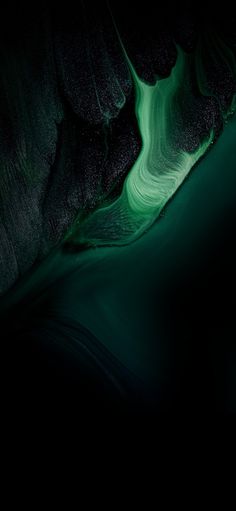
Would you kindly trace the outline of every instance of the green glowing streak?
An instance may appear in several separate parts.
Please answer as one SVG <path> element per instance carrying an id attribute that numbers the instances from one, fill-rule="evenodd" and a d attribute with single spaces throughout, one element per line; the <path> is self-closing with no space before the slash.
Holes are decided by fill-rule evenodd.
<path id="1" fill-rule="evenodd" d="M 136 114 L 143 143 L 142 150 L 129 175 L 125 184 L 129 204 L 132 212 L 139 214 L 143 219 L 147 218 L 149 222 L 153 221 L 158 215 L 163 207 L 180 185 L 198 159 L 203 155 L 213 138 L 213 132 L 200 146 L 194 153 L 190 154 L 175 147 L 171 139 L 171 124 L 174 125 L 174 113 L 173 109 L 175 98 L 181 79 L 184 75 L 186 55 L 179 51 L 178 59 L 170 77 L 157 82 L 153 87 L 141 81 L 132 68 L 136 91 Z"/>
<path id="2" fill-rule="evenodd" d="M 200 143 L 196 150 L 190 153 L 183 150 L 174 143 L 174 134 L 178 133 L 179 105 L 178 107 L 179 93 L 185 89 L 189 71 L 189 56 L 179 49 L 176 64 L 168 78 L 158 81 L 153 85 L 146 84 L 139 78 L 122 45 L 134 83 L 136 99 L 136 115 L 142 141 L 142 149 L 136 161 L 125 180 L 121 195 L 112 204 L 99 208 L 77 227 L 77 234 L 73 229 L 72 236 L 74 243 L 89 243 L 93 245 L 105 245 L 109 244 L 118 245 L 126 244 L 133 241 L 149 228 L 158 217 L 163 208 L 177 190 L 198 160 L 202 157 L 213 140 L 214 134 L 212 129 L 207 138 Z"/>

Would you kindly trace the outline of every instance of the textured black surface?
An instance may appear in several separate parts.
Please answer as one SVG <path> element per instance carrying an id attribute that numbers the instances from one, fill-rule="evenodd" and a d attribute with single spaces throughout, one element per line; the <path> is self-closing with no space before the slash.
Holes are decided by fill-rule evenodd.
<path id="1" fill-rule="evenodd" d="M 0 294 L 4 293 L 59 243 L 77 216 L 83 216 L 106 200 L 119 194 L 124 179 L 137 157 L 141 144 L 134 108 L 134 92 L 131 77 L 106 2 L 88 2 L 52 5 L 19 3 L 1 6 L 0 31 Z M 148 325 L 143 337 L 145 342 L 154 338 L 157 354 L 159 347 L 159 333 L 163 335 L 161 349 L 166 354 L 162 368 L 157 356 L 157 366 L 165 378 L 161 393 L 156 392 L 156 413 L 175 412 L 196 414 L 235 413 L 235 381 L 234 254 L 235 207 L 224 198 L 225 217 L 222 204 L 213 220 L 214 206 L 218 201 L 224 182 L 217 181 L 212 188 L 212 203 L 209 207 L 209 233 L 204 223 L 207 215 L 207 192 L 203 185 L 202 194 L 186 208 L 192 220 L 183 219 L 182 199 L 180 194 L 172 231 L 168 231 L 168 222 L 160 252 L 155 244 L 150 243 L 149 260 L 153 262 L 153 274 L 146 280 L 146 275 L 134 249 L 128 266 L 118 258 L 113 261 L 116 289 L 122 289 L 127 273 L 132 291 L 127 287 L 120 300 L 126 301 L 128 311 L 132 295 L 134 313 L 142 323 L 142 302 L 146 316 L 151 318 L 153 329 Z M 57 281 L 58 266 L 55 273 L 48 271 L 46 284 L 36 279 L 33 299 L 30 293 L 1 320 L 3 345 L 4 389 L 9 410 L 24 417 L 33 412 L 46 417 L 56 411 L 65 417 L 71 412 L 81 418 L 93 416 L 97 422 L 98 417 L 125 412 L 146 412 L 147 396 L 137 395 L 137 382 L 107 352 L 89 330 L 71 322 L 64 324 L 59 308 L 54 318 L 52 311 L 58 297 L 68 301 L 75 274 Z M 178 44 L 189 54 L 189 73 L 183 84 L 183 96 L 179 104 L 183 120 L 175 134 L 175 143 L 190 152 L 196 147 L 212 127 L 217 136 L 222 128 L 222 117 L 236 90 L 232 58 L 225 61 L 219 45 L 215 46 L 215 37 L 219 37 L 235 56 L 236 47 L 235 30 L 236 23 L 232 13 L 223 5 L 209 9 L 196 3 L 189 7 L 189 2 L 174 3 L 167 0 L 163 6 L 149 2 L 133 5 L 127 2 L 109 2 L 124 45 L 140 77 L 149 82 L 168 76 L 176 60 Z M 106 273 L 100 275 L 94 271 L 77 275 L 78 281 L 85 279 L 87 300 L 94 299 L 99 304 L 99 293 L 110 284 Z M 122 384 L 129 397 L 127 402 L 117 391 L 116 379 L 108 382 L 107 366 Z M 134 276 L 142 277 L 143 289 L 131 280 L 134 267 Z M 77 248 L 70 247 L 69 258 L 73 259 Z M 196 229 L 196 237 L 192 237 L 191 220 Z M 226 179 L 234 183 L 234 178 L 226 173 Z M 168 252 L 168 246 L 176 247 L 176 251 Z M 225 168 L 217 172 L 224 178 Z M 178 228 L 182 236 L 178 244 Z"/>
<path id="2" fill-rule="evenodd" d="M 220 11 L 202 15 L 200 10 L 188 7 L 184 2 L 174 5 L 167 2 L 163 7 L 146 5 L 128 7 L 125 2 L 110 2 L 110 12 L 105 2 L 78 2 L 77 7 L 69 5 L 31 5 L 24 4 L 1 7 L 0 54 L 0 111 L 0 169 L 1 173 L 0 220 L 1 251 L 0 264 L 0 293 L 5 291 L 37 260 L 46 255 L 55 244 L 59 243 L 78 214 L 84 214 L 101 203 L 106 196 L 115 196 L 120 190 L 124 178 L 137 157 L 141 146 L 134 110 L 134 98 L 131 78 L 111 17 L 112 12 L 124 44 L 140 76 L 151 83 L 158 77 L 167 77 L 176 61 L 176 43 L 182 46 L 192 59 L 192 72 L 184 84 L 182 109 L 184 121 L 176 135 L 176 143 L 188 150 L 194 149 L 203 135 L 212 127 L 218 132 L 221 127 L 220 108 L 228 104 L 235 89 L 232 73 L 220 56 L 216 59 L 215 54 L 203 38 L 211 30 L 218 31 L 234 52 L 235 46 L 233 22 L 227 22 L 227 31 Z M 200 41 L 206 88 L 210 90 L 214 97 L 204 97 L 199 92 L 197 72 L 195 62 L 196 43 Z M 189 86 L 194 92 L 190 107 L 185 91 Z"/>

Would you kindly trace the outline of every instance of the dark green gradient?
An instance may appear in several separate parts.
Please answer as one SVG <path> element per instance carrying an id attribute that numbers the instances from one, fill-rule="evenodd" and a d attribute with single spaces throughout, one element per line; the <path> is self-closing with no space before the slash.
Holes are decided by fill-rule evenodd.
<path id="1" fill-rule="evenodd" d="M 98 248 L 70 254 L 62 249 L 51 256 L 5 300 L 5 308 L 9 308 L 12 316 L 12 304 L 17 305 L 21 326 L 33 317 L 44 315 L 43 343 L 47 342 L 49 324 L 52 320 L 57 327 L 53 334 L 55 344 L 59 338 L 62 351 L 68 349 L 68 343 L 73 343 L 75 352 L 80 343 L 81 326 L 96 339 L 97 346 L 102 346 L 114 357 L 120 368 L 118 372 L 122 381 L 123 376 L 122 369 L 133 374 L 137 392 L 141 381 L 158 402 L 164 399 L 170 380 L 177 378 L 173 366 L 173 356 L 180 365 L 180 371 L 188 366 L 190 373 L 193 361 L 186 356 L 191 352 L 194 336 L 196 352 L 201 351 L 201 363 L 206 355 L 207 346 L 203 346 L 200 336 L 196 342 L 189 315 L 194 313 L 196 331 L 205 339 L 213 338 L 210 342 L 212 365 L 216 354 L 221 359 L 229 348 L 227 362 L 228 371 L 225 402 L 230 410 L 234 409 L 235 403 L 234 371 L 235 347 L 227 348 L 234 321 L 228 304 L 228 317 L 222 331 L 222 345 L 213 342 L 219 319 L 215 318 L 208 335 L 203 323 L 204 287 L 197 303 L 188 287 L 188 281 L 195 274 L 203 285 L 201 275 L 205 260 L 215 260 L 225 228 L 231 228 L 230 217 L 235 218 L 236 168 L 235 148 L 236 134 L 236 120 L 235 116 L 228 123 L 218 141 L 197 166 L 166 208 L 164 213 L 148 232 L 133 244 L 123 247 Z M 195 384 L 201 387 L 202 369 L 199 364 L 199 374 L 195 367 L 192 378 L 196 379 Z M 222 296 L 219 286 L 217 301 L 221 304 L 225 302 L 230 304 L 231 296 Z M 210 301 L 204 314 L 212 314 Z M 219 273 L 225 271 L 223 258 Z M 67 326 L 73 324 L 73 337 Z M 105 370 L 113 372 L 109 362 Z M 178 383 L 173 383 L 175 390 L 178 393 Z M 217 294 L 217 281 L 213 291 Z"/>

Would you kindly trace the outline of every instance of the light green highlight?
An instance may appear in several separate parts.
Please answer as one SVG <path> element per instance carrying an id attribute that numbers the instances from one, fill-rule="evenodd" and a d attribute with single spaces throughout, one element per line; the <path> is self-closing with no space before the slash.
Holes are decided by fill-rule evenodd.
<path id="1" fill-rule="evenodd" d="M 181 108 L 179 104 L 179 97 L 182 93 L 191 94 L 191 88 L 188 83 L 189 75 L 189 56 L 179 48 L 176 64 L 169 77 L 156 81 L 155 85 L 149 85 L 139 78 L 123 47 L 124 53 L 134 82 L 136 103 L 135 111 L 142 142 L 142 149 L 137 159 L 126 178 L 121 195 L 113 202 L 98 209 L 82 222 L 78 224 L 76 230 L 72 230 L 73 243 L 88 243 L 96 246 L 105 245 L 122 245 L 132 242 L 147 230 L 159 216 L 163 208 L 175 193 L 196 163 L 204 154 L 214 138 L 213 128 L 207 138 L 200 143 L 196 150 L 188 153 L 176 144 L 181 124 Z"/>

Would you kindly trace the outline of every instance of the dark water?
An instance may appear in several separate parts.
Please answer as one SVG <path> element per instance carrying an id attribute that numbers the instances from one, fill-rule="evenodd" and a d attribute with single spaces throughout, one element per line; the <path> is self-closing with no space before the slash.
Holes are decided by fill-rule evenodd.
<path id="1" fill-rule="evenodd" d="M 5 369 L 13 398 L 29 407 L 33 404 L 36 408 L 64 406 L 78 412 L 98 412 L 149 410 L 157 412 L 204 413 L 236 413 L 235 275 L 236 164 L 236 116 L 229 121 L 217 142 L 199 163 L 168 205 L 159 219 L 143 237 L 127 247 L 100 248 L 71 253 L 64 249 L 53 254 L 37 270 L 18 285 L 4 300 L 3 326 L 5 331 L 4 344 L 7 349 Z"/>

